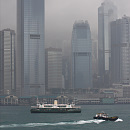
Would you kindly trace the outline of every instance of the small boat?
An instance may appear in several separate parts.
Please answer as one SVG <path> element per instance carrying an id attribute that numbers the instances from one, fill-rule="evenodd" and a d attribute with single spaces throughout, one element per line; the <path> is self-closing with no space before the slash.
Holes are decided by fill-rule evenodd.
<path id="1" fill-rule="evenodd" d="M 118 116 L 109 117 L 108 114 L 107 114 L 103 112 L 99 113 L 97 113 L 96 116 L 93 117 L 93 119 L 99 119 L 109 121 L 116 121 L 118 118 Z"/>
<path id="2" fill-rule="evenodd" d="M 37 105 L 35 106 L 31 106 L 31 108 L 30 112 L 33 113 L 81 113 L 81 109 L 80 106 L 75 106 L 75 104 L 58 104 L 56 99 L 55 101 L 54 99 L 54 104 L 41 103 L 37 103 Z"/>

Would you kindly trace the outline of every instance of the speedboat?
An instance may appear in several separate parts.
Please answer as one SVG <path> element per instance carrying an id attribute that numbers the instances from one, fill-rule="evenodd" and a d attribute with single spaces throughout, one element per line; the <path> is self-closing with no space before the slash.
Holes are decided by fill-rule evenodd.
<path id="1" fill-rule="evenodd" d="M 116 121 L 118 118 L 118 116 L 109 117 L 108 114 L 107 114 L 103 112 L 99 113 L 97 113 L 96 116 L 93 117 L 93 119 L 97 119 L 109 121 Z"/>

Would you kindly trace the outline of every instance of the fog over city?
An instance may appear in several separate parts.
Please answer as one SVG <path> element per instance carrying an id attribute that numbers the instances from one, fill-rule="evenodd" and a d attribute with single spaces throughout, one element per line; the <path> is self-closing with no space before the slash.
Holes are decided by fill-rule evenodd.
<path id="1" fill-rule="evenodd" d="M 63 129 L 94 130 L 96 127 L 96 130 L 108 130 L 113 129 L 126 130 L 130 129 L 129 121 L 130 115 L 127 113 L 130 113 L 130 0 L 0 0 L 0 128 L 12 129 L 16 129 L 20 130 L 24 129 L 29 130 L 45 129 L 50 130 L 54 129 L 59 130 Z M 48 113 L 45 116 L 41 113 Z M 112 126 L 109 121 L 113 121 Z M 32 113 L 40 113 L 38 114 L 30 114 Z"/>
<path id="2" fill-rule="evenodd" d="M 34 105 L 38 102 L 47 102 L 48 104 L 52 104 L 54 99 L 57 99 L 59 104 L 69 104 L 73 103 L 77 105 L 93 104 L 130 104 L 130 7 L 129 9 L 130 0 L 0 0 L 0 105 Z"/>
<path id="3" fill-rule="evenodd" d="M 88 20 L 91 30 L 92 34 L 92 38 L 97 38 L 97 33 L 98 13 L 98 8 L 101 4 L 104 1 L 102 0 L 45 0 L 45 32 L 46 44 L 51 45 L 60 44 L 65 40 L 66 42 L 66 40 L 70 42 L 71 38 L 72 29 L 73 25 L 76 20 Z M 16 27 L 16 0 L 0 0 L 0 29 L 8 28 L 15 29 Z M 121 18 L 124 14 L 128 16 L 130 16 L 130 10 L 129 6 L 130 4 L 130 0 L 112 0 L 115 5 L 116 7 L 117 5 L 118 14 L 118 18 Z"/>

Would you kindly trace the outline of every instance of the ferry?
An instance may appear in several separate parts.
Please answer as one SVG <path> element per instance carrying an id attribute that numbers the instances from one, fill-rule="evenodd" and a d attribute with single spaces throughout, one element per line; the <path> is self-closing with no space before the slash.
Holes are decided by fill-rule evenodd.
<path id="1" fill-rule="evenodd" d="M 56 99 L 55 101 L 54 99 L 54 104 L 39 103 L 38 102 L 36 106 L 31 106 L 31 108 L 30 112 L 33 113 L 81 113 L 81 107 L 79 106 L 75 106 L 75 104 L 58 104 Z"/>
<path id="2" fill-rule="evenodd" d="M 99 113 L 97 113 L 96 116 L 93 117 L 93 119 L 99 119 L 109 121 L 116 121 L 118 118 L 118 116 L 108 117 L 108 114 L 107 114 L 103 112 Z"/>

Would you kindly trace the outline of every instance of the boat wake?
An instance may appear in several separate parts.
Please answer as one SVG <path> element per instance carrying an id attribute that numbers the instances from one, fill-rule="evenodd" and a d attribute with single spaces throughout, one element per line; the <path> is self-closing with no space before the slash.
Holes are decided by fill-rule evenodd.
<path id="1" fill-rule="evenodd" d="M 63 125 L 76 125 L 87 124 L 94 123 L 99 124 L 105 121 L 106 120 L 101 120 L 96 119 L 92 120 L 86 120 L 88 121 L 83 120 L 70 122 L 66 122 L 52 123 L 34 123 L 20 124 L 16 124 L 4 125 L 0 125 L 0 128 L 9 128 L 24 127 L 34 127 L 49 126 L 56 126 L 60 125 L 58 126 Z M 123 121 L 122 119 L 118 119 L 114 122 L 118 122 Z"/>
<path id="2" fill-rule="evenodd" d="M 118 118 L 115 122 L 122 122 L 123 120 Z"/>

